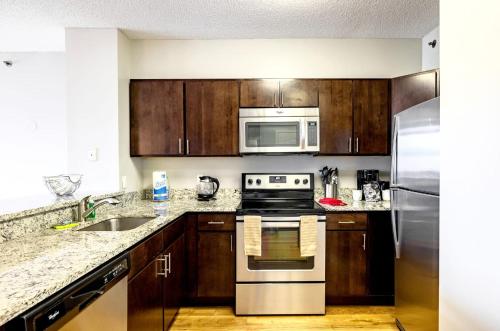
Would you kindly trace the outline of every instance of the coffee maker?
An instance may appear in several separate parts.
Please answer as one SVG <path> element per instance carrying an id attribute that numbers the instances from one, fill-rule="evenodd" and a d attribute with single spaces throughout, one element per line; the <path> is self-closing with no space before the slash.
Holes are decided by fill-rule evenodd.
<path id="1" fill-rule="evenodd" d="M 359 190 L 363 190 L 363 185 L 368 183 L 375 182 L 379 182 L 379 170 L 373 169 L 365 169 L 363 170 L 357 170 L 357 189 Z"/>

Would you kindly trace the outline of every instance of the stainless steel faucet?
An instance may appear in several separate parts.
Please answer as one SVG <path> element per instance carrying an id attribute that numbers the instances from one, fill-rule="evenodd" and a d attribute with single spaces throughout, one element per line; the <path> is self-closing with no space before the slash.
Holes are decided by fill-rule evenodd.
<path id="1" fill-rule="evenodd" d="M 77 222 L 84 222 L 89 215 L 100 206 L 107 204 L 115 205 L 120 203 L 120 201 L 119 200 L 115 198 L 111 198 L 103 199 L 96 203 L 93 207 L 89 208 L 86 206 L 88 206 L 88 202 L 91 196 L 90 195 L 81 199 L 78 205 L 76 219 Z"/>

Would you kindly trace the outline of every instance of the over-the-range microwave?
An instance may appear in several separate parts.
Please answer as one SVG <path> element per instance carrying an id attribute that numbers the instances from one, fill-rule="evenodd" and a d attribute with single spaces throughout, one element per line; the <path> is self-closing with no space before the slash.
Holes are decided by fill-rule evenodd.
<path id="1" fill-rule="evenodd" d="M 239 108 L 240 154 L 268 153 L 319 153 L 320 125 L 319 108 Z"/>

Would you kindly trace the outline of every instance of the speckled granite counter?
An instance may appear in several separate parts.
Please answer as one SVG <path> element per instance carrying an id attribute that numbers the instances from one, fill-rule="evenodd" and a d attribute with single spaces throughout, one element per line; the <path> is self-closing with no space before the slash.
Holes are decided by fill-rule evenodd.
<path id="1" fill-rule="evenodd" d="M 136 200 L 126 206 L 110 208 L 95 221 L 86 223 L 79 227 L 84 227 L 110 217 L 123 216 L 154 216 L 160 212 L 165 214 L 133 230 L 120 232 L 80 232 L 75 229 L 64 231 L 58 231 L 47 229 L 37 234 L 0 243 L 0 326 L 45 299 L 95 268 L 123 252 L 146 237 L 187 212 L 234 212 L 241 201 L 236 191 L 210 202 L 200 202 L 193 199 L 187 194 L 167 203 L 155 204 L 149 201 Z M 322 205 L 329 211 L 367 211 L 390 210 L 390 202 L 369 203 L 365 202 L 354 203 L 347 198 L 343 198 L 348 206 L 336 207 Z"/>
<path id="2" fill-rule="evenodd" d="M 0 326 L 24 311 L 30 308 L 100 265 L 126 250 L 152 233 L 168 224 L 186 212 L 234 212 L 240 201 L 239 199 L 220 199 L 209 202 L 200 202 L 190 199 L 178 200 L 164 204 L 165 215 L 157 218 L 133 230 L 120 232 L 91 232 L 70 230 L 64 231 L 46 230 L 38 235 L 11 240 L 0 244 Z M 84 227 L 106 218 L 117 216 L 155 216 L 154 203 L 147 201 L 137 201 L 129 206 L 110 209 L 107 215 L 103 215 L 93 222 L 87 222 Z"/>
<path id="3" fill-rule="evenodd" d="M 320 204 L 324 209 L 330 212 L 358 212 L 381 211 L 389 211 L 391 207 L 390 206 L 390 201 L 371 202 L 346 200 L 344 199 L 343 201 L 348 204 L 345 206 L 333 206 L 324 204 Z M 317 199 L 317 200 L 319 204 L 319 199 Z"/>

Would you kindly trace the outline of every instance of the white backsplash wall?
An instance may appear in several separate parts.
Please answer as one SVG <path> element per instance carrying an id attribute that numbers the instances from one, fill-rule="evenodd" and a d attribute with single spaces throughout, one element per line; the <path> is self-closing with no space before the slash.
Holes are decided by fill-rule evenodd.
<path id="1" fill-rule="evenodd" d="M 388 180 L 390 167 L 390 157 L 328 156 L 315 157 L 308 155 L 292 155 L 288 156 L 255 156 L 233 157 L 191 157 L 147 158 L 143 159 L 143 187 L 148 188 L 152 186 L 152 171 L 157 170 L 166 170 L 172 188 L 185 188 L 196 187 L 196 175 L 207 175 L 216 177 L 220 180 L 222 188 L 241 188 L 241 173 L 248 172 L 311 172 L 315 174 L 316 186 L 320 185 L 319 169 L 326 165 L 339 168 L 340 182 L 340 187 L 349 188 L 356 187 L 356 169 L 379 169 L 383 180 Z"/>

